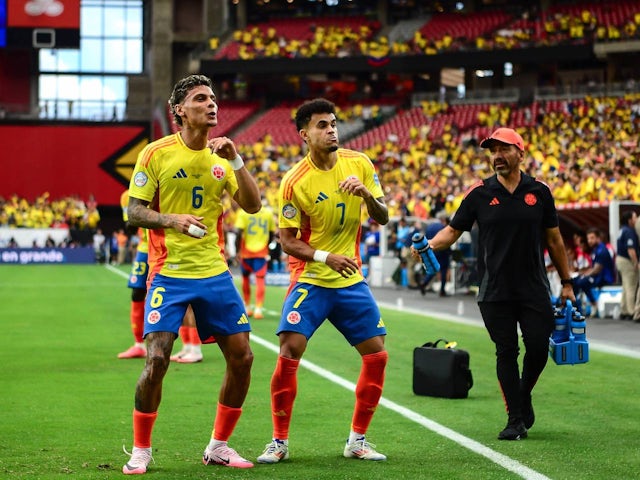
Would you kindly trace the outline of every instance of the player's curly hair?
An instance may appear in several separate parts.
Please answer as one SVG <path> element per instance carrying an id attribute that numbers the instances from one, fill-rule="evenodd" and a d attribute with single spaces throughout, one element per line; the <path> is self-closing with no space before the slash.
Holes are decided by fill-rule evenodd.
<path id="1" fill-rule="evenodd" d="M 204 85 L 213 89 L 213 85 L 211 79 L 204 75 L 190 75 L 176 82 L 168 102 L 174 121 L 177 125 L 182 126 L 182 118 L 176 113 L 175 109 L 176 105 L 182 103 L 186 97 L 189 91 L 198 86 Z"/>
<path id="2" fill-rule="evenodd" d="M 307 127 L 313 114 L 322 113 L 336 114 L 335 105 L 331 102 L 323 98 L 315 98 L 317 99 L 310 100 L 302 104 L 297 110 L 295 117 L 296 130 L 299 131 Z"/>

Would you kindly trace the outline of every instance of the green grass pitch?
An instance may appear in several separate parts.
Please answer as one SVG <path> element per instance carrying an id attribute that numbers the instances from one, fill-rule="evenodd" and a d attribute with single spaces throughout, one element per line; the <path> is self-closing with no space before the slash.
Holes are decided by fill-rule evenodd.
<path id="1" fill-rule="evenodd" d="M 172 364 L 164 382 L 163 398 L 153 436 L 154 458 L 147 475 L 150 479 L 436 479 L 634 479 L 640 475 L 639 433 L 640 429 L 640 360 L 591 351 L 589 364 L 557 367 L 551 360 L 534 393 L 537 420 L 526 441 L 502 442 L 495 439 L 506 418 L 495 374 L 494 349 L 483 328 L 451 323 L 435 317 L 383 309 L 382 313 L 389 332 L 386 343 L 390 356 L 383 398 L 367 436 L 389 460 L 378 463 L 342 458 L 342 451 L 349 429 L 354 400 L 350 386 L 356 382 L 360 366 L 359 356 L 327 322 L 311 340 L 305 357 L 310 367 L 299 370 L 299 388 L 291 429 L 289 460 L 276 465 L 258 465 L 248 470 L 203 466 L 201 454 L 210 436 L 217 397 L 224 366 L 217 345 L 204 345 L 204 362 L 191 365 Z M 121 446 L 132 448 L 131 416 L 135 384 L 142 368 L 143 360 L 117 360 L 116 355 L 132 343 L 129 321 L 130 290 L 126 286 L 125 266 L 119 272 L 100 266 L 0 266 L 0 316 L 2 327 L 0 363 L 0 479 L 122 479 L 121 469 L 127 458 Z M 285 289 L 268 287 L 265 320 L 252 321 L 254 362 L 252 381 L 242 417 L 229 444 L 254 462 L 271 436 L 269 384 L 276 357 L 277 338 L 274 333 Z M 470 352 L 474 383 L 468 399 L 456 400 L 414 396 L 411 387 L 413 347 L 444 336 Z M 336 377 L 319 376 L 316 366 Z"/>

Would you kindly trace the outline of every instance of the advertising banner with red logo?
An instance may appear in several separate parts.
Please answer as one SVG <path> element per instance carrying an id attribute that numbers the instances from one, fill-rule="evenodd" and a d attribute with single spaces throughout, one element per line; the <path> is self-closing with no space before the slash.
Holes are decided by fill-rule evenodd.
<path id="1" fill-rule="evenodd" d="M 6 48 L 22 48 L 26 49 L 35 48 L 79 48 L 80 38 L 80 0 L 11 0 L 7 5 L 7 15 Z"/>
<path id="2" fill-rule="evenodd" d="M 42 28 L 42 27 L 80 29 L 80 0 L 10 0 L 8 4 L 7 27 L 17 27 Z"/>

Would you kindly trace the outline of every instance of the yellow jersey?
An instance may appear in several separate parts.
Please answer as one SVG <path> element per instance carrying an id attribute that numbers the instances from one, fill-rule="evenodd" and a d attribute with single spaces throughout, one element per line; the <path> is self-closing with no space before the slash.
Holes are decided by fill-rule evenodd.
<path id="1" fill-rule="evenodd" d="M 228 270 L 224 252 L 223 211 L 221 198 L 226 190 L 232 198 L 239 188 L 229 161 L 211 153 L 210 149 L 193 150 L 186 146 L 179 132 L 160 139 L 147 145 L 139 154 L 132 176 L 129 189 L 129 196 L 150 202 L 150 207 L 163 214 L 189 214 L 204 217 L 202 221 L 207 227 L 207 234 L 202 238 L 194 238 L 173 229 L 148 229 L 150 275 L 158 273 L 169 277 L 182 278 L 204 278 L 218 275 Z"/>
<path id="2" fill-rule="evenodd" d="M 239 211 L 234 225 L 237 229 L 242 230 L 241 244 L 239 253 L 242 258 L 265 258 L 268 254 L 268 245 L 271 234 L 275 233 L 275 225 L 274 214 L 270 207 L 263 206 L 260 211 L 254 214 L 250 214 L 241 209 Z"/>
<path id="3" fill-rule="evenodd" d="M 383 192 L 373 164 L 365 154 L 347 149 L 337 149 L 337 161 L 334 167 L 328 171 L 319 170 L 312 162 L 309 153 L 284 175 L 279 191 L 279 228 L 297 228 L 301 239 L 313 248 L 354 258 L 361 264 L 359 245 L 361 234 L 361 210 L 364 199 L 342 191 L 338 187 L 339 183 L 352 176 L 357 177 L 377 199 L 384 196 Z M 325 264 L 320 262 L 306 262 L 290 257 L 290 265 L 292 282 L 298 281 L 329 288 L 339 288 L 356 284 L 364 279 L 359 271 L 348 278 L 344 278 Z"/>

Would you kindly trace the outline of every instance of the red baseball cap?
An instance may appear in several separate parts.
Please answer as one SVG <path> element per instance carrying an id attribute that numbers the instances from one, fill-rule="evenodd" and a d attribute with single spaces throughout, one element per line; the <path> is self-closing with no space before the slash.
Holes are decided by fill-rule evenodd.
<path id="1" fill-rule="evenodd" d="M 508 128 L 501 127 L 494 131 L 489 137 L 485 139 L 480 143 L 480 147 L 485 148 L 490 148 L 495 140 L 506 144 L 515 145 L 519 150 L 524 151 L 524 142 L 520 134 L 518 134 L 515 130 Z"/>

